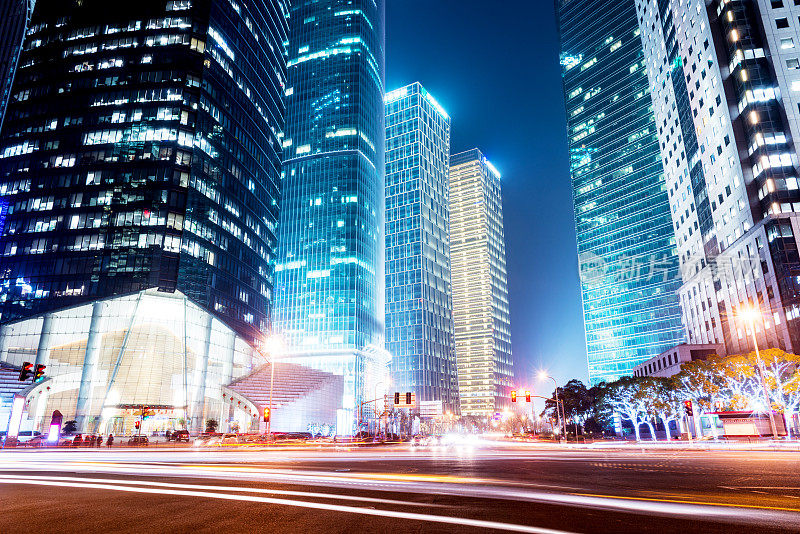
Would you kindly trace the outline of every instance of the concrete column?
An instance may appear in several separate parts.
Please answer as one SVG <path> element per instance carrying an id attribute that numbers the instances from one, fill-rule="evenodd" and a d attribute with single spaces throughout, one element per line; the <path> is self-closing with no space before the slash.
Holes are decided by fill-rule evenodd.
<path id="1" fill-rule="evenodd" d="M 235 354 L 235 346 L 236 336 L 235 332 L 231 331 L 228 337 L 228 342 L 227 353 L 223 370 L 223 374 L 225 377 L 225 385 L 230 384 L 233 380 L 233 369 Z M 227 419 L 227 425 L 230 430 L 230 424 L 234 416 L 234 407 L 233 403 L 230 403 L 227 411 L 223 403 L 222 413 Z"/>
<path id="2" fill-rule="evenodd" d="M 100 352 L 102 337 L 102 317 L 104 309 L 104 302 L 96 301 L 93 306 L 92 315 L 88 334 L 86 350 L 84 359 L 75 417 L 79 433 L 88 431 L 92 398 L 94 385 L 94 379 Z"/>
<path id="3" fill-rule="evenodd" d="M 0 329 L 0 362 L 8 362 L 8 350 L 10 339 L 10 334 L 12 330 L 11 325 L 3 325 Z"/>
<path id="4" fill-rule="evenodd" d="M 49 357 L 50 341 L 53 319 L 53 313 L 46 313 L 43 318 L 43 322 L 40 334 L 35 363 L 36 366 L 40 364 L 47 365 L 49 362 Z"/>
<path id="5" fill-rule="evenodd" d="M 203 420 L 206 410 L 205 392 L 206 388 L 207 377 L 213 322 L 213 318 L 211 314 L 207 314 L 205 340 L 201 365 L 200 379 L 197 385 L 196 393 L 192 408 L 192 429 L 195 433 L 204 431 L 203 424 Z"/>

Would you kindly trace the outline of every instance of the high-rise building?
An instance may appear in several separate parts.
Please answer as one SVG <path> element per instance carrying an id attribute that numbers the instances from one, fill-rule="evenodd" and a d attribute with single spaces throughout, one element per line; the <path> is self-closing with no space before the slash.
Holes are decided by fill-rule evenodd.
<path id="1" fill-rule="evenodd" d="M 677 293 L 681 281 L 657 131 L 658 125 L 653 113 L 634 0 L 558 0 L 556 4 L 561 50 L 562 77 L 566 107 L 567 129 L 589 374 L 590 382 L 609 381 L 630 373 L 636 365 L 667 350 L 684 339 Z"/>
<path id="2" fill-rule="evenodd" d="M 452 155 L 450 159 L 450 228 L 453 314 L 460 403 L 462 415 L 492 415 L 510 405 L 510 392 L 514 381 L 510 325 L 510 314 L 507 281 L 500 173 L 477 148 Z"/>
<path id="3" fill-rule="evenodd" d="M 800 123 L 800 6 L 788 0 L 677 2 L 636 0 L 644 49 L 674 228 L 682 268 L 681 305 L 689 343 L 722 343 L 728 353 L 749 352 L 753 345 L 740 311 L 755 305 L 763 316 L 755 325 L 760 345 L 795 351 L 800 350 L 800 184 L 798 178 Z"/>
<path id="4" fill-rule="evenodd" d="M 391 355 L 391 384 L 393 390 L 414 393 L 419 401 L 440 402 L 444 411 L 454 413 L 459 412 L 457 372 L 454 349 L 450 263 L 449 217 L 449 191 L 450 119 L 445 111 L 420 83 L 414 83 L 390 92 L 385 95 L 386 126 L 386 349 Z"/>
<path id="5" fill-rule="evenodd" d="M 284 160 L 276 276 L 276 304 L 273 327 L 286 340 L 289 360 L 345 377 L 338 432 L 351 433 L 360 402 L 372 397 L 384 376 L 383 311 L 384 124 L 384 2 L 371 0 L 301 0 L 292 2 L 288 46 L 287 120 L 283 142 Z"/>
<path id="6" fill-rule="evenodd" d="M 33 7 L 33 0 L 0 0 L 0 131 L 2 127 L 6 107 L 10 95 L 24 36 Z"/>
<path id="7" fill-rule="evenodd" d="M 218 386 L 250 370 L 257 355 L 255 349 L 268 329 L 281 157 L 280 135 L 284 125 L 285 54 L 288 8 L 285 0 L 264 0 L 242 3 L 215 0 L 147 0 L 112 4 L 101 0 L 39 0 L 36 4 L 17 70 L 0 142 L 0 193 L 10 204 L 0 240 L 0 308 L 3 325 L 0 359 L 16 364 L 32 358 L 47 364 L 55 393 L 49 399 L 66 415 L 74 409 L 80 423 L 125 419 L 132 404 L 162 405 L 165 415 L 190 418 L 197 428 L 205 419 L 228 420 Z"/>

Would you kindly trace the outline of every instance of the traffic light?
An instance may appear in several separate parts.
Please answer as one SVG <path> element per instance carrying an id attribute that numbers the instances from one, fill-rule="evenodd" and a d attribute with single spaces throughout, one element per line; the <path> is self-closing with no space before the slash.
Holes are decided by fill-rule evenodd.
<path id="1" fill-rule="evenodd" d="M 33 365 L 29 362 L 23 362 L 22 367 L 19 374 L 18 380 L 23 381 L 27 380 L 32 375 L 32 371 Z"/>
<path id="2" fill-rule="evenodd" d="M 400 403 L 400 394 L 399 392 L 395 392 L 394 395 L 394 403 L 395 405 L 399 405 Z"/>
<path id="3" fill-rule="evenodd" d="M 516 390 L 512 390 L 511 393 L 511 401 L 513 402 L 517 402 L 517 394 Z"/>
<path id="4" fill-rule="evenodd" d="M 691 417 L 693 416 L 693 410 L 692 401 L 690 400 L 685 400 L 683 402 L 685 414 L 686 416 Z"/>
<path id="5" fill-rule="evenodd" d="M 139 422 L 138 420 L 134 422 L 135 429 L 138 430 L 140 427 L 140 420 Z"/>
<path id="6" fill-rule="evenodd" d="M 270 420 L 271 413 L 269 407 L 265 407 L 263 413 L 263 418 L 264 422 L 269 422 Z"/>
<path id="7" fill-rule="evenodd" d="M 407 405 L 411 405 L 412 403 L 412 394 L 411 392 L 407 392 L 406 395 L 406 403 Z"/>
<path id="8" fill-rule="evenodd" d="M 525 391 L 526 402 L 531 402 L 531 392 L 529 391 Z"/>
<path id="9" fill-rule="evenodd" d="M 34 381 L 38 381 L 44 378 L 45 370 L 46 366 L 42 364 L 38 364 L 35 366 L 34 377 Z"/>

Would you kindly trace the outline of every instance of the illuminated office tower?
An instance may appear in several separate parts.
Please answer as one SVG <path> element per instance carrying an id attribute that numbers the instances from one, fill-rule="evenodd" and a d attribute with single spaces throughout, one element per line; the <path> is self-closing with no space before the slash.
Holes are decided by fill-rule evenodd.
<path id="1" fill-rule="evenodd" d="M 0 360 L 18 365 L 24 360 L 47 363 L 54 392 L 50 399 L 68 418 L 75 414 L 84 431 L 96 417 L 127 417 L 130 413 L 107 414 L 134 404 L 158 405 L 175 417 L 191 419 L 196 429 L 209 417 L 222 423 L 229 418 L 218 386 L 250 370 L 257 355 L 254 351 L 268 328 L 281 160 L 280 134 L 284 126 L 285 54 L 288 8 L 285 0 L 264 0 L 242 3 L 223 0 L 145 0 L 129 2 L 38 0 L 22 50 L 0 141 L 0 192 L 10 205 L 0 241 L 0 307 L 3 329 L 0 339 Z"/>
<path id="2" fill-rule="evenodd" d="M 8 102 L 25 32 L 33 7 L 33 0 L 0 0 L 0 132 L 2 127 L 6 106 Z"/>
<path id="3" fill-rule="evenodd" d="M 762 313 L 755 326 L 760 346 L 800 352 L 800 186 L 798 182 L 800 125 L 800 5 L 789 0 L 677 2 L 636 0 L 659 139 L 683 277 L 679 293 L 689 343 L 723 343 L 728 354 L 753 351 L 752 337 L 739 311 L 756 306 Z"/>
<path id="4" fill-rule="evenodd" d="M 455 413 L 459 412 L 457 376 L 454 348 L 450 270 L 449 214 L 448 193 L 450 119 L 446 112 L 418 82 L 387 93 L 385 99 L 386 125 L 386 349 L 391 355 L 391 381 L 393 391 L 414 392 L 418 400 L 440 402 L 445 412 Z"/>
<path id="5" fill-rule="evenodd" d="M 684 337 L 677 294 L 680 276 L 657 130 L 659 126 L 653 114 L 646 70 L 649 64 L 644 59 L 634 0 L 558 0 L 556 5 L 561 47 L 562 78 L 566 105 L 567 131 L 589 376 L 590 382 L 610 381 L 631 373 L 635 366 L 682 342 Z"/>
<path id="6" fill-rule="evenodd" d="M 276 306 L 272 328 L 286 340 L 289 360 L 344 377 L 345 383 L 337 432 L 347 434 L 353 430 L 359 402 L 375 394 L 375 388 L 384 377 L 383 324 L 384 111 L 384 7 L 382 1 L 368 0 L 300 0 L 292 2 L 288 45 L 287 122 L 283 141 L 284 157 L 276 277 Z"/>
<path id="7" fill-rule="evenodd" d="M 510 316 L 507 281 L 500 174 L 477 148 L 450 156 L 450 225 L 453 313 L 461 415 L 492 415 L 510 405 L 510 391 L 514 381 L 510 329 Z"/>

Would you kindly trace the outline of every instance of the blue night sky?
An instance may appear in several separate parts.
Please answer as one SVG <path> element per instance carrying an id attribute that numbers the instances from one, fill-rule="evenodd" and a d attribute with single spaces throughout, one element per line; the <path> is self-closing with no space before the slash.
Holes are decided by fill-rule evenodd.
<path id="1" fill-rule="evenodd" d="M 553 2 L 548 0 L 505 0 L 497 2 L 470 0 L 386 0 L 387 91 L 418 80 L 438 99 L 451 117 L 451 149 L 453 153 L 477 146 L 503 174 L 504 216 L 512 318 L 512 341 L 519 385 L 537 385 L 533 379 L 535 372 L 544 367 L 561 383 L 573 377 L 586 381 L 587 367 L 578 278 L 576 250 L 557 39 Z M 552 387 L 539 383 L 538 391 L 552 391 Z"/>

